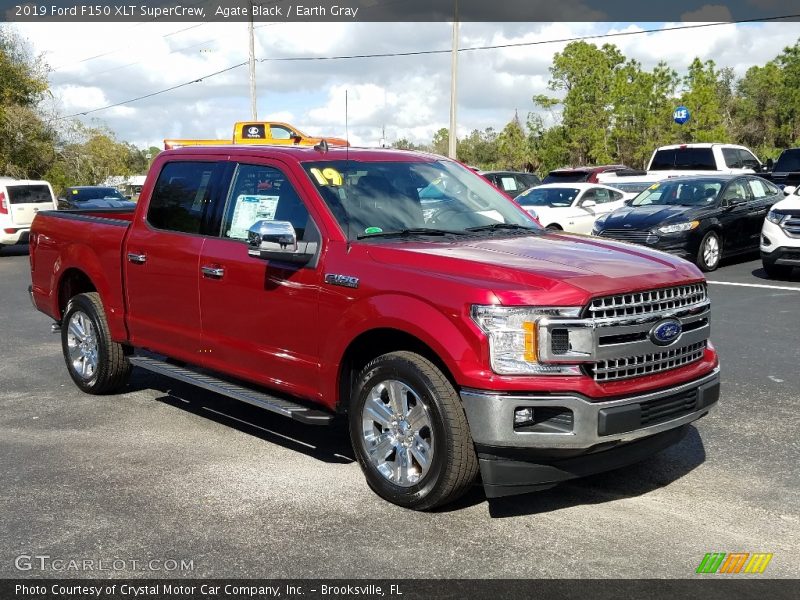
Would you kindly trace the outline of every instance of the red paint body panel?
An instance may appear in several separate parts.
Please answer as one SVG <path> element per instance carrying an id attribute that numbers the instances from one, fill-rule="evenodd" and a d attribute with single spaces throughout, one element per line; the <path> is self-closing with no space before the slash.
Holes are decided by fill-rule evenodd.
<path id="1" fill-rule="evenodd" d="M 59 320 L 58 293 L 61 277 L 70 269 L 79 269 L 94 283 L 104 302 L 114 338 L 321 403 L 332 409 L 337 403 L 341 362 L 349 345 L 362 334 L 378 329 L 395 329 L 417 338 L 437 354 L 460 386 L 494 391 L 577 392 L 597 400 L 669 387 L 707 374 L 719 363 L 712 345 L 700 362 L 662 373 L 599 385 L 588 377 L 500 376 L 490 371 L 487 339 L 468 316 L 472 304 L 584 306 L 594 297 L 702 281 L 702 274 L 689 262 L 641 247 L 566 234 L 526 236 L 493 236 L 446 242 L 382 239 L 350 243 L 301 167 L 307 161 L 350 159 L 368 161 L 435 161 L 442 157 L 399 151 L 332 148 L 324 155 L 310 147 L 231 146 L 227 149 L 195 147 L 163 152 L 155 159 L 129 226 L 101 221 L 71 220 L 40 214 L 33 223 L 32 272 L 34 299 L 40 310 Z M 249 256 L 244 243 L 211 236 L 195 236 L 154 230 L 144 219 L 155 180 L 165 162 L 179 160 L 227 160 L 276 166 L 287 174 L 321 233 L 322 249 L 317 266 L 283 268 Z M 357 289 L 324 284 L 325 273 L 345 274 L 360 279 Z M 223 279 L 201 277 L 200 266 L 224 267 Z M 145 265 L 127 262 L 127 253 L 148 254 Z M 94 214 L 120 220 L 119 214 Z"/>

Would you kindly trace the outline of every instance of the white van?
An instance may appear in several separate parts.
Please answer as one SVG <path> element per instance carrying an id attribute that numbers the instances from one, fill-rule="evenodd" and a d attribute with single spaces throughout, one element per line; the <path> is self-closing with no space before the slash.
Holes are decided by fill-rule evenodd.
<path id="1" fill-rule="evenodd" d="M 0 247 L 27 242 L 31 224 L 37 212 L 41 210 L 57 210 L 57 202 L 51 186 L 47 181 L 25 180 L 19 180 L 8 178 L 0 178 Z"/>

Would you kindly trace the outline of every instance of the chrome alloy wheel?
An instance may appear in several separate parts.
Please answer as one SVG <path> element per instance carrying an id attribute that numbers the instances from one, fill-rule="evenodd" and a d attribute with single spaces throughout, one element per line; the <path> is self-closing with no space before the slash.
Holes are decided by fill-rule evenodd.
<path id="1" fill-rule="evenodd" d="M 75 311 L 71 316 L 68 324 L 67 339 L 68 352 L 71 368 L 84 380 L 89 381 L 96 374 L 98 363 L 98 341 L 94 325 L 88 316 L 83 311 Z"/>
<path id="2" fill-rule="evenodd" d="M 409 487 L 421 482 L 431 467 L 434 451 L 433 427 L 428 409 L 417 393 L 406 384 L 396 380 L 385 380 L 371 388 L 362 410 L 362 440 L 366 454 L 378 472 L 390 482 L 401 487 Z"/>
<path id="3" fill-rule="evenodd" d="M 705 240 L 703 247 L 703 257 L 705 264 L 709 267 L 713 268 L 719 260 L 720 254 L 719 240 L 716 236 L 712 235 Z"/>

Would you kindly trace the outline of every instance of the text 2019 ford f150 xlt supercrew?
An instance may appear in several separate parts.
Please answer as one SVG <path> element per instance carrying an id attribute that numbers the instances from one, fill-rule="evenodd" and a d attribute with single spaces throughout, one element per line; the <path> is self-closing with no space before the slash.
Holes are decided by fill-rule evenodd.
<path id="1" fill-rule="evenodd" d="M 707 413 L 719 396 L 718 358 L 709 338 L 709 302 L 702 274 L 690 263 L 656 251 L 617 242 L 547 232 L 485 180 L 459 164 L 437 156 L 401 151 L 314 147 L 233 146 L 170 150 L 157 156 L 134 212 L 66 211 L 40 213 L 33 225 L 31 241 L 32 297 L 35 306 L 58 322 L 68 373 L 83 391 L 100 394 L 119 390 L 136 365 L 311 424 L 326 424 L 338 413 L 347 414 L 354 452 L 371 487 L 386 500 L 415 509 L 428 509 L 456 499 L 480 476 L 489 498 L 550 487 L 563 480 L 632 463 L 679 441 L 689 424 Z"/>

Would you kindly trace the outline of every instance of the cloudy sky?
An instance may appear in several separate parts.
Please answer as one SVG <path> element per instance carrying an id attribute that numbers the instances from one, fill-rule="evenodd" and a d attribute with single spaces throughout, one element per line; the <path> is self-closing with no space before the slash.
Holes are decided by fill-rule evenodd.
<path id="1" fill-rule="evenodd" d="M 416 142 L 429 142 L 434 132 L 449 123 L 450 54 L 294 62 L 273 60 L 290 57 L 317 57 L 450 49 L 452 28 L 450 23 L 256 23 L 256 58 L 273 59 L 256 63 L 259 119 L 287 121 L 308 134 L 345 135 L 345 89 L 349 100 L 349 136 L 355 145 L 378 145 L 384 129 L 387 143 L 403 137 Z M 50 67 L 51 99 L 61 114 L 70 115 L 117 103 L 196 79 L 248 60 L 247 23 L 149 23 L 29 23 L 13 25 Z M 141 146 L 162 146 L 164 138 L 229 138 L 234 121 L 250 119 L 248 72 L 246 65 L 177 90 L 81 117 L 87 123 L 108 126 L 120 139 Z M 458 135 L 489 127 L 502 128 L 518 110 L 523 119 L 533 108 L 531 96 L 547 92 L 548 70 L 554 53 L 564 49 L 564 41 L 537 45 L 461 53 L 459 58 Z M 800 37 L 800 23 L 735 24 L 590 41 L 615 43 L 627 57 L 637 58 L 647 69 L 663 59 L 681 73 L 696 55 L 730 67 L 741 76 L 749 66 L 766 62 Z M 460 47 L 540 41 L 674 26 L 681 23 L 463 23 L 460 30 Z M 710 11 L 709 21 L 726 16 Z"/>

